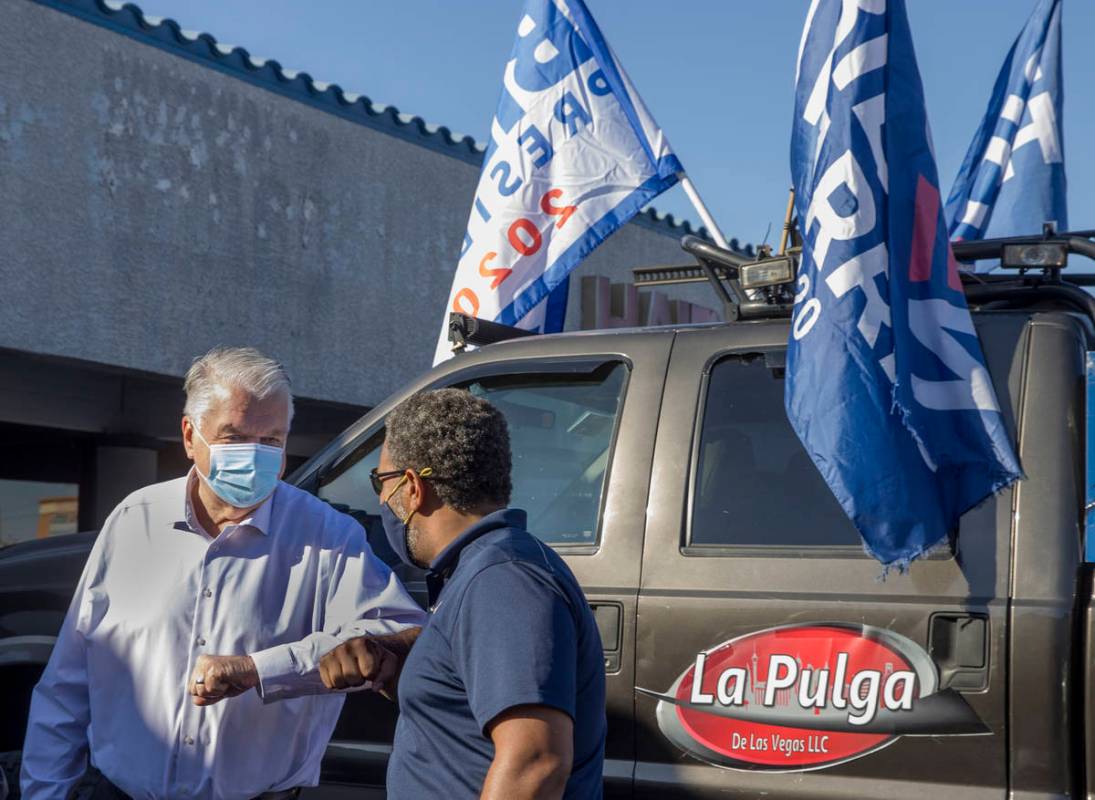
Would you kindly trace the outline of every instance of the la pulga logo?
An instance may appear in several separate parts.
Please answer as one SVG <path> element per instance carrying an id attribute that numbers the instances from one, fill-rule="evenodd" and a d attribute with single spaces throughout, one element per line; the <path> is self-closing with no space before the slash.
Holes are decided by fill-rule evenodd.
<path id="1" fill-rule="evenodd" d="M 936 668 L 930 656 L 912 640 L 888 630 L 843 622 L 783 626 L 739 636 L 698 654 L 693 662 L 664 693 L 636 687 L 638 692 L 659 699 L 655 714 L 662 734 L 691 755 L 714 765 L 743 770 L 802 771 L 823 768 L 855 759 L 885 747 L 901 736 L 976 735 L 991 732 L 959 693 L 951 689 L 939 690 Z"/>

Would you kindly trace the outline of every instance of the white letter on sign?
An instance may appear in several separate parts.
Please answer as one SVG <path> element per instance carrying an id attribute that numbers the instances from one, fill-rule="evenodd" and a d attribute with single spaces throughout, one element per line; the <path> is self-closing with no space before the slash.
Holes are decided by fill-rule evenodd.
<path id="1" fill-rule="evenodd" d="M 714 703 L 714 695 L 702 692 L 702 682 L 707 654 L 702 652 L 697 655 L 694 667 L 690 703 L 698 705 L 710 705 Z"/>
<path id="2" fill-rule="evenodd" d="M 798 666 L 795 660 L 789 656 L 775 654 L 770 656 L 764 700 L 764 706 L 774 706 L 777 691 L 790 688 L 794 685 L 798 677 Z M 784 675 L 780 677 L 780 670 L 781 666 L 786 670 Z"/>

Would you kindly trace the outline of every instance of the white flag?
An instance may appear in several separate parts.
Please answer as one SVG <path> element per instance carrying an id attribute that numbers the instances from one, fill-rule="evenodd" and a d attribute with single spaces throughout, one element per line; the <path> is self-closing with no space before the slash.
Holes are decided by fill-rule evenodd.
<path id="1" fill-rule="evenodd" d="M 561 329 L 561 316 L 547 313 L 547 297 L 588 253 L 656 196 L 677 182 L 682 166 L 616 60 L 582 0 L 527 0 L 510 60 L 506 63 L 502 90 L 452 289 L 444 313 L 434 364 L 451 355 L 447 337 L 449 313 L 453 311 L 541 332 Z"/>

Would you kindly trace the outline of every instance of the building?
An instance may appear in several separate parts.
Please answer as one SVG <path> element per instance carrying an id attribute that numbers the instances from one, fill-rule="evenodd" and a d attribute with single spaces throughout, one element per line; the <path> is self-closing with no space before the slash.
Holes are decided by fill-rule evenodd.
<path id="1" fill-rule="evenodd" d="M 346 92 L 218 44 L 211 36 L 184 33 L 174 22 L 147 20 L 135 6 L 108 5 L 99 0 L 0 0 L 0 435 L 0 504 L 8 494 L 23 499 L 19 518 L 37 520 L 39 499 L 78 497 L 78 526 L 94 528 L 131 488 L 181 474 L 187 468 L 179 443 L 180 381 L 194 356 L 218 344 L 251 344 L 282 360 L 293 380 L 298 412 L 288 451 L 296 462 L 430 363 L 441 309 L 447 297 L 484 151 L 475 142 Z M 580 267 L 572 283 L 567 328 L 605 321 L 610 282 L 629 283 L 631 266 L 682 262 L 678 239 L 692 228 L 648 211 L 612 237 Z M 689 287 L 674 297 L 695 304 L 636 303 L 621 313 L 638 322 L 641 309 L 667 309 L 679 319 L 704 316 L 714 303 L 703 287 Z M 0 506 L 0 537 L 17 535 L 7 528 Z"/>

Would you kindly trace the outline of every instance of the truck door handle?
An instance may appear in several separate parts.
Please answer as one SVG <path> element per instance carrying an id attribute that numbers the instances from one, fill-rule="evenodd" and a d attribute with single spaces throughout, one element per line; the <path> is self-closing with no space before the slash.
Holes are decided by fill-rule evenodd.
<path id="1" fill-rule="evenodd" d="M 931 618 L 929 632 L 929 651 L 939 671 L 940 689 L 951 688 L 961 691 L 978 691 L 987 688 L 988 668 L 988 641 L 989 621 L 986 615 L 979 614 L 936 613 Z"/>
<path id="2" fill-rule="evenodd" d="M 620 666 L 622 604 L 609 602 L 607 603 L 594 603 L 590 604 L 600 635 L 604 653 L 605 669 L 607 673 L 619 672 Z"/>

